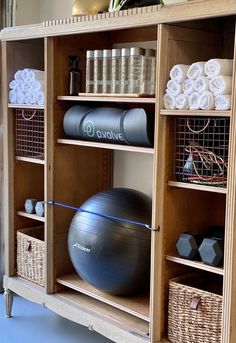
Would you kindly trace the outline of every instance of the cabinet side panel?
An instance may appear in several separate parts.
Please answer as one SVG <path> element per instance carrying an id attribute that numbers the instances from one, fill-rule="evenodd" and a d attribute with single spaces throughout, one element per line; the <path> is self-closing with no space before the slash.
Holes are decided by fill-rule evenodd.
<path id="1" fill-rule="evenodd" d="M 235 175 L 236 165 L 236 95 L 235 91 L 236 87 L 236 38 L 235 36 L 234 51 L 234 60 L 233 83 L 234 92 L 232 94 L 232 113 L 230 129 L 230 142 L 228 174 L 228 189 L 226 201 L 225 239 L 224 264 L 224 272 L 225 270 L 224 278 L 223 301 L 223 319 L 222 342 L 225 343 L 231 343 L 236 341 L 236 296 L 235 298 L 236 290 L 236 237 L 235 233 L 236 223 L 236 179 Z"/>
<path id="2" fill-rule="evenodd" d="M 2 46 L 2 94 L 3 116 L 4 140 L 3 144 L 4 150 L 4 206 L 4 221 L 5 243 L 5 273 L 8 277 L 14 275 L 14 263 L 15 259 L 14 238 L 14 201 L 13 184 L 14 186 L 13 177 L 13 160 L 14 156 L 13 151 L 13 116 L 12 111 L 8 111 L 8 85 L 12 71 L 13 54 L 9 43 L 3 41 Z"/>

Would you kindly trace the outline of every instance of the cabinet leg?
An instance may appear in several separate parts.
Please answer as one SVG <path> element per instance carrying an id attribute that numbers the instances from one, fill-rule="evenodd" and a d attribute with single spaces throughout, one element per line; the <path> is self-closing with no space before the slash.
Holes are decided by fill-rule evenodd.
<path id="1" fill-rule="evenodd" d="M 12 308 L 13 300 L 14 297 L 13 292 L 8 289 L 5 289 L 4 293 L 5 307 L 5 314 L 6 312 L 5 316 L 8 318 L 12 317 L 11 316 L 11 312 Z"/>

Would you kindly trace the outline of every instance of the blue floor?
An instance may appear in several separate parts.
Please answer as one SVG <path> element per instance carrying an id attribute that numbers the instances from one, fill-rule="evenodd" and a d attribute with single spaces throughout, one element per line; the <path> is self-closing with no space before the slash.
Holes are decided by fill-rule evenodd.
<path id="1" fill-rule="evenodd" d="M 2 294 L 0 294 L 0 342 L 3 343 L 77 343 L 111 343 L 111 341 L 96 333 L 88 330 L 88 328 L 81 326 L 73 322 L 67 320 L 46 309 L 40 305 L 32 303 L 20 297 L 15 296 L 12 311 L 12 318 L 5 318 L 5 307 Z"/>

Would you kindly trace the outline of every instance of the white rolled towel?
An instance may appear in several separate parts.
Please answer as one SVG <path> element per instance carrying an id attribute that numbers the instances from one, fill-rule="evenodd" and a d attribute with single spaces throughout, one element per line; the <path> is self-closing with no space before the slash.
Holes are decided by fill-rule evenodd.
<path id="1" fill-rule="evenodd" d="M 189 99 L 188 95 L 187 95 L 183 93 L 181 94 L 179 94 L 176 98 L 176 108 L 180 110 L 185 110 L 189 109 Z"/>
<path id="2" fill-rule="evenodd" d="M 196 110 L 200 109 L 200 94 L 197 92 L 193 92 L 189 97 L 189 106 L 190 110 Z"/>
<path id="3" fill-rule="evenodd" d="M 17 102 L 17 91 L 15 89 L 11 89 L 13 90 L 10 90 L 9 95 L 9 102 L 12 104 L 16 104 Z"/>
<path id="4" fill-rule="evenodd" d="M 217 76 L 211 79 L 209 83 L 209 87 L 212 93 L 216 96 L 216 95 L 225 94 L 231 94 L 232 88 L 232 77 L 230 76 L 225 76 L 219 75 L 221 76 Z"/>
<path id="5" fill-rule="evenodd" d="M 20 91 L 17 90 L 16 95 L 17 100 L 17 104 L 24 104 L 24 93 Z"/>
<path id="6" fill-rule="evenodd" d="M 17 80 L 22 80 L 22 70 L 17 70 L 14 75 L 14 79 Z"/>
<path id="7" fill-rule="evenodd" d="M 209 91 L 204 91 L 200 96 L 200 109 L 205 110 L 210 110 L 215 109 L 215 98 L 213 94 Z"/>
<path id="8" fill-rule="evenodd" d="M 42 80 L 44 79 L 44 71 L 35 69 L 31 69 L 29 72 L 29 81 L 33 81 Z"/>
<path id="9" fill-rule="evenodd" d="M 166 93 L 164 96 L 164 105 L 165 109 L 172 110 L 176 109 L 176 97 L 172 96 L 174 95 L 168 94 Z"/>
<path id="10" fill-rule="evenodd" d="M 44 80 L 38 80 L 34 81 L 30 81 L 29 83 L 31 87 L 32 90 L 39 91 L 44 90 Z"/>
<path id="11" fill-rule="evenodd" d="M 215 109 L 218 110 L 230 110 L 231 106 L 231 95 L 217 95 L 215 98 Z"/>
<path id="12" fill-rule="evenodd" d="M 39 93 L 31 89 L 26 93 L 24 95 L 24 102 L 25 104 L 29 104 L 34 105 L 32 104 L 37 104 L 37 93 Z"/>
<path id="13" fill-rule="evenodd" d="M 211 59 L 205 63 L 205 72 L 208 77 L 211 78 L 219 75 L 232 76 L 233 66 L 233 60 L 231 59 Z"/>
<path id="14" fill-rule="evenodd" d="M 24 92 L 27 93 L 32 89 L 32 86 L 30 81 L 26 81 L 28 82 L 24 82 Z"/>
<path id="15" fill-rule="evenodd" d="M 24 98 L 23 102 L 24 100 L 24 104 L 30 104 L 29 91 L 26 93 L 25 93 Z"/>
<path id="16" fill-rule="evenodd" d="M 205 64 L 207 62 L 202 62 L 202 61 L 200 62 L 196 62 L 192 64 L 189 68 L 187 72 L 187 77 L 194 80 L 198 78 L 198 77 L 205 76 L 205 68 L 204 70 Z"/>
<path id="17" fill-rule="evenodd" d="M 194 90 L 200 93 L 204 93 L 202 92 L 209 90 L 209 79 L 207 77 L 203 76 L 198 78 L 195 80 L 194 86 Z"/>
<path id="18" fill-rule="evenodd" d="M 24 82 L 28 82 L 29 80 L 29 75 L 30 69 L 28 68 L 26 68 L 22 70 L 22 79 Z"/>
<path id="19" fill-rule="evenodd" d="M 189 69 L 189 65 L 180 64 L 176 64 L 178 65 L 173 66 L 171 70 L 170 71 L 170 76 L 172 80 L 174 80 L 179 83 L 182 83 L 187 76 L 187 70 Z"/>
<path id="20" fill-rule="evenodd" d="M 43 91 L 39 91 L 37 94 L 37 104 L 40 105 L 44 105 L 45 98 L 44 97 L 44 92 Z"/>
<path id="21" fill-rule="evenodd" d="M 22 92 L 20 93 L 24 92 L 24 82 L 21 80 L 20 79 L 16 80 L 16 84 L 15 82 L 16 88 L 14 88 L 18 91 L 16 92 Z"/>
<path id="22" fill-rule="evenodd" d="M 16 89 L 17 84 L 15 79 L 14 78 L 11 82 L 10 80 L 9 87 L 11 89 Z"/>
<path id="23" fill-rule="evenodd" d="M 182 84 L 183 93 L 189 95 L 194 91 L 194 81 L 195 80 L 191 79 L 188 78 L 184 80 Z"/>
<path id="24" fill-rule="evenodd" d="M 167 88 L 166 93 L 171 95 L 176 96 L 180 94 L 181 92 L 182 94 L 182 84 L 177 82 L 174 80 L 170 79 L 167 83 Z"/>

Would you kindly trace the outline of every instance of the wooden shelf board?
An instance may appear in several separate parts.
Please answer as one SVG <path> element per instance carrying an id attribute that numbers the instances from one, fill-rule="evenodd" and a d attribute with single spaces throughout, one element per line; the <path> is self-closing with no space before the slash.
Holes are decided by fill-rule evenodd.
<path id="1" fill-rule="evenodd" d="M 160 112 L 161 115 L 172 116 L 197 116 L 216 117 L 230 117 L 231 115 L 231 111 L 221 111 L 211 110 L 207 111 L 201 110 L 166 110 L 162 109 Z"/>
<path id="2" fill-rule="evenodd" d="M 67 274 L 57 278 L 57 282 L 60 284 L 80 292 L 102 302 L 112 306 L 143 320 L 149 322 L 150 318 L 149 317 L 149 297 L 146 295 L 140 295 L 129 297 L 113 296 L 100 291 L 96 289 L 80 278 L 78 274 Z"/>
<path id="3" fill-rule="evenodd" d="M 195 190 L 211 192 L 223 194 L 226 194 L 227 192 L 227 188 L 211 186 L 197 184 L 181 182 L 173 181 L 168 181 L 168 186 L 179 188 L 191 189 Z"/>
<path id="4" fill-rule="evenodd" d="M 125 151 L 143 153 L 152 154 L 154 153 L 154 149 L 152 148 L 136 146 L 123 145 L 117 144 L 105 143 L 89 141 L 76 140 L 68 139 L 58 139 L 57 142 L 61 144 L 65 144 L 82 146 L 96 148 L 108 149 Z"/>
<path id="5" fill-rule="evenodd" d="M 26 104 L 13 104 L 9 103 L 8 106 L 8 108 L 29 109 L 39 109 L 44 110 L 45 108 L 45 106 L 43 105 L 32 105 L 28 104 L 30 105 Z"/>
<path id="6" fill-rule="evenodd" d="M 24 212 L 26 211 L 20 210 L 22 211 L 17 211 L 17 215 L 25 217 L 39 221 L 44 222 L 45 222 L 45 217 L 41 217 L 35 214 L 31 214 Z"/>
<path id="7" fill-rule="evenodd" d="M 202 270 L 217 274 L 222 275 L 224 275 L 224 271 L 222 267 L 215 267 L 204 264 L 203 262 L 190 260 L 184 259 L 173 254 L 169 255 L 166 255 L 166 260 L 191 267 Z"/>
<path id="8" fill-rule="evenodd" d="M 109 94 L 103 94 L 100 96 L 96 95 L 92 95 L 86 94 L 87 95 L 71 96 L 57 96 L 57 100 L 70 101 L 84 101 L 105 102 L 109 102 L 130 103 L 142 103 L 155 104 L 156 102 L 156 98 L 152 97 L 135 97 L 134 95 L 130 96 L 121 96 Z"/>
<path id="9" fill-rule="evenodd" d="M 147 340 L 149 342 L 148 334 L 149 330 L 149 323 L 138 318 L 134 317 L 127 313 L 121 311 L 109 305 L 100 302 L 93 298 L 86 296 L 88 295 L 82 294 L 71 290 L 68 290 L 57 293 L 57 296 L 70 302 L 76 306 L 78 306 L 84 310 L 84 312 L 89 312 L 101 318 L 101 317 L 110 322 L 114 322 L 116 326 L 121 327 L 125 330 L 133 334 L 136 334 Z"/>
<path id="10" fill-rule="evenodd" d="M 9 289 L 28 300 L 42 305 L 60 315 L 66 318 L 84 326 L 94 325 L 94 330 L 111 340 L 116 334 L 119 337 L 125 337 L 123 341 L 134 343 L 149 343 L 148 331 L 149 333 L 149 323 L 110 306 L 85 295 L 72 290 L 67 290 L 51 294 L 47 294 L 44 288 L 37 285 L 27 280 L 17 277 L 8 277 L 4 276 L 4 287 Z"/>
<path id="11" fill-rule="evenodd" d="M 17 156 L 14 158 L 18 161 L 22 161 L 32 163 L 40 164 L 44 165 L 45 163 L 45 161 L 41 159 L 33 158 L 18 156 Z"/>

